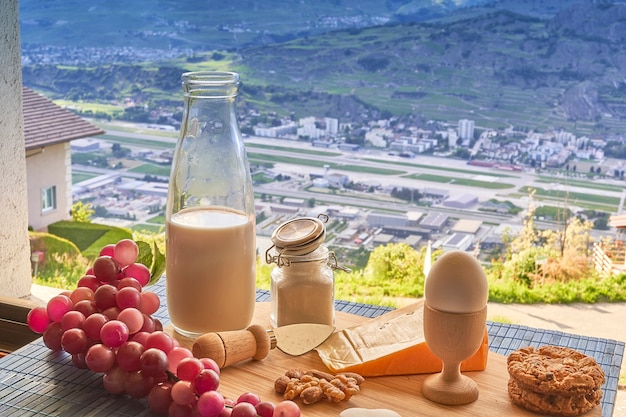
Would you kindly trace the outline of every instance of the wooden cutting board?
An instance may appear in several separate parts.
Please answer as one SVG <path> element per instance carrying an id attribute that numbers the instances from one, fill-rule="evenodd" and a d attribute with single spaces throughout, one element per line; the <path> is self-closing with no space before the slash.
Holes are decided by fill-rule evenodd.
<path id="1" fill-rule="evenodd" d="M 342 410 L 354 407 L 368 408 L 372 409 L 385 408 L 395 411 L 403 417 L 430 416 L 434 417 L 449 416 L 463 416 L 518 417 L 539 415 L 513 405 L 509 399 L 507 389 L 508 374 L 506 368 L 506 357 L 490 352 L 487 367 L 484 371 L 464 373 L 477 382 L 479 389 L 479 399 L 473 403 L 461 406 L 447 406 L 434 403 L 424 398 L 421 392 L 422 381 L 429 375 L 368 377 L 361 386 L 361 392 L 347 401 L 336 403 L 325 401 L 310 405 L 304 405 L 299 402 L 303 417 L 329 417 L 338 416 Z M 283 398 L 274 392 L 274 381 L 289 369 L 297 368 L 327 370 L 315 351 L 296 357 L 290 356 L 274 348 L 265 359 L 258 361 L 249 360 L 223 369 L 221 375 L 220 390 L 224 396 L 235 399 L 244 392 L 254 392 L 263 399 L 277 403 Z M 341 329 L 358 324 L 368 319 L 363 317 L 341 312 L 336 312 L 336 327 Z M 258 303 L 253 322 L 270 328 L 269 321 L 270 303 Z M 601 406 L 598 406 L 583 416 L 587 417 L 601 417 Z M 176 335 L 181 344 L 190 348 L 193 341 Z M 176 333 L 167 325 L 166 330 L 171 334 Z"/>

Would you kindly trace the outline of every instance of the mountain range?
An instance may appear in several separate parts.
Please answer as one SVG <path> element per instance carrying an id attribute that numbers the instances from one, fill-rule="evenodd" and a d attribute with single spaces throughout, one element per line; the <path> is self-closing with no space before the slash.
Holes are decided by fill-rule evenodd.
<path id="1" fill-rule="evenodd" d="M 77 0 L 20 1 L 24 83 L 52 98 L 112 103 L 133 102 L 152 108 L 174 108 L 180 96 L 180 72 L 197 69 L 226 69 L 240 72 L 244 81 L 243 97 L 247 104 L 261 111 L 283 114 L 326 116 L 355 119 L 366 111 L 368 117 L 398 116 L 424 124 L 435 122 L 455 124 L 461 117 L 475 120 L 478 127 L 538 130 L 562 129 L 596 137 L 620 138 L 626 128 L 626 3 L 603 1 L 482 1 L 324 0 L 309 2 L 283 0 L 215 2 L 133 1 L 132 8 L 120 0 L 84 2 Z"/>

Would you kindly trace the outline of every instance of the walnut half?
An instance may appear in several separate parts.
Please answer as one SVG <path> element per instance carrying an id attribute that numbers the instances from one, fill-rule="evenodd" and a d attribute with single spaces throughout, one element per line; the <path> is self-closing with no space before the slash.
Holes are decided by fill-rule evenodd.
<path id="1" fill-rule="evenodd" d="M 291 400 L 301 398 L 303 404 L 313 404 L 325 399 L 332 402 L 338 402 L 350 399 L 354 395 L 361 391 L 359 386 L 365 379 L 360 375 L 352 372 L 340 373 L 335 375 L 315 369 L 308 370 L 296 369 L 291 369 L 275 380 L 274 387 L 276 392 L 283 395 L 283 398 Z"/>

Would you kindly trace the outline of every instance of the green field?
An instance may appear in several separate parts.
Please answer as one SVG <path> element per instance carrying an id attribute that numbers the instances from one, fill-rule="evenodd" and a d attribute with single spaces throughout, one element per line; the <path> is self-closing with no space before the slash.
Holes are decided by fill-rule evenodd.
<path id="1" fill-rule="evenodd" d="M 154 233 L 156 234 L 164 232 L 164 226 L 160 226 L 156 225 L 140 223 L 140 224 L 133 225 L 131 228 L 133 231 Z"/>
<path id="2" fill-rule="evenodd" d="M 447 166 L 428 165 L 416 163 L 383 160 L 371 158 L 363 158 L 363 160 L 379 163 L 383 163 L 396 165 L 417 168 L 421 168 L 433 170 L 440 170 L 448 172 L 452 172 L 465 174 L 476 175 L 476 170 L 469 170 L 456 168 L 452 168 Z M 493 177 L 510 178 L 518 178 L 513 175 L 490 171 L 488 175 Z M 465 161 L 459 161 L 459 164 L 465 164 Z"/>
<path id="3" fill-rule="evenodd" d="M 311 149 L 305 149 L 294 147 L 288 147 L 267 145 L 255 143 L 246 143 L 246 148 L 255 148 L 293 152 L 310 155 L 322 156 L 331 157 L 340 156 L 343 154 L 337 152 L 323 151 Z"/>
<path id="4" fill-rule="evenodd" d="M 519 191 L 528 195 L 528 193 L 532 188 L 535 192 L 536 199 L 541 200 L 559 201 L 568 204 L 575 205 L 587 208 L 592 209 L 616 213 L 621 198 L 594 194 L 589 194 L 577 192 L 572 192 L 560 190 L 546 190 L 541 188 L 524 186 L 526 187 L 521 187 Z"/>
<path id="5" fill-rule="evenodd" d="M 175 146 L 175 142 L 171 142 L 158 140 L 135 138 L 124 136 L 119 136 L 108 134 L 102 134 L 104 135 L 97 136 L 97 138 L 111 142 L 116 143 L 139 146 L 150 148 L 159 149 L 173 149 Z M 156 134 L 151 131 L 150 130 L 150 135 Z"/>
<path id="6" fill-rule="evenodd" d="M 613 192 L 622 192 L 625 188 L 622 186 L 612 185 L 589 180 L 590 181 L 557 178 L 553 177 L 540 176 L 535 182 L 542 183 L 559 184 L 565 186 L 565 187 L 570 186 L 593 189 L 602 190 Z"/>
<path id="7" fill-rule="evenodd" d="M 160 166 L 146 163 L 138 166 L 127 171 L 131 172 L 140 173 L 149 175 L 166 176 L 170 175 L 171 168 L 168 166 Z"/>
<path id="8" fill-rule="evenodd" d="M 99 176 L 96 174 L 90 174 L 82 172 L 80 173 L 73 171 L 72 174 L 72 184 L 77 184 L 77 183 Z"/>
<path id="9" fill-rule="evenodd" d="M 292 164 L 322 168 L 327 165 L 332 169 L 339 170 L 374 174 L 385 175 L 399 175 L 405 173 L 405 171 L 403 171 L 355 165 L 347 165 L 310 159 L 306 159 L 289 157 L 284 157 L 276 155 L 271 155 L 247 152 L 247 154 L 250 161 L 255 161 Z"/>
<path id="10" fill-rule="evenodd" d="M 443 176 L 428 174 L 410 174 L 403 177 L 419 180 L 442 183 L 460 185 L 490 189 L 506 189 L 516 187 L 512 184 L 475 180 L 463 178 Z"/>

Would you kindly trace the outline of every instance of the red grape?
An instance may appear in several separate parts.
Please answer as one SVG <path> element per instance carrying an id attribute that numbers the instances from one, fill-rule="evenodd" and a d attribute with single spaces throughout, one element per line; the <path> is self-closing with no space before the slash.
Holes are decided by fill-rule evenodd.
<path id="1" fill-rule="evenodd" d="M 141 301 L 141 292 L 136 289 L 132 287 L 125 287 L 118 290 L 116 297 L 116 301 L 117 305 L 120 310 L 124 310 L 126 308 L 139 308 Z"/>
<path id="2" fill-rule="evenodd" d="M 106 310 L 108 308 L 117 306 L 116 298 L 118 290 L 115 286 L 108 284 L 103 284 L 95 291 L 94 296 L 94 300 L 98 308 L 102 311 Z"/>
<path id="3" fill-rule="evenodd" d="M 117 287 L 119 289 L 126 287 L 132 287 L 136 289 L 141 292 L 143 289 L 142 285 L 140 284 L 138 280 L 132 277 L 127 277 L 120 279 L 118 284 Z"/>
<path id="4" fill-rule="evenodd" d="M 50 320 L 56 322 L 60 322 L 63 316 L 69 311 L 73 308 L 73 304 L 71 300 L 67 295 L 60 294 L 53 297 L 48 301 L 47 306 L 47 313 Z"/>
<path id="5" fill-rule="evenodd" d="M 104 374 L 103 379 L 103 385 L 105 390 L 110 393 L 115 394 L 122 394 L 125 390 L 125 382 L 129 376 L 128 372 L 124 371 L 118 367 L 114 367 Z"/>
<path id="6" fill-rule="evenodd" d="M 35 307 L 28 312 L 27 319 L 27 323 L 29 328 L 34 332 L 39 334 L 43 334 L 50 322 L 46 307 Z"/>
<path id="7" fill-rule="evenodd" d="M 92 289 L 85 287 L 78 287 L 71 292 L 70 298 L 74 305 L 80 301 L 85 300 L 93 300 L 94 298 L 94 292 Z"/>
<path id="8" fill-rule="evenodd" d="M 61 345 L 63 350 L 71 354 L 84 353 L 87 347 L 87 337 L 84 330 L 77 328 L 73 328 L 64 332 L 61 338 Z"/>
<path id="9" fill-rule="evenodd" d="M 80 311 L 86 317 L 88 317 L 93 314 L 99 311 L 94 301 L 90 300 L 83 300 L 78 302 L 78 303 L 74 305 L 74 310 Z"/>
<path id="10" fill-rule="evenodd" d="M 162 331 L 155 331 L 149 335 L 146 341 L 146 348 L 156 348 L 162 351 L 167 354 L 174 346 L 174 341 L 172 337 L 168 334 Z"/>
<path id="11" fill-rule="evenodd" d="M 273 417 L 275 406 L 274 404 L 268 401 L 262 401 L 255 405 L 255 407 L 256 411 L 259 417 Z"/>
<path id="12" fill-rule="evenodd" d="M 188 406 L 180 405 L 174 402 L 172 402 L 168 410 L 167 415 L 169 417 L 192 417 L 192 410 L 191 406 Z"/>
<path id="13" fill-rule="evenodd" d="M 197 401 L 197 406 L 199 414 L 204 417 L 216 417 L 224 408 L 225 403 L 223 395 L 217 391 L 209 391 L 201 394 Z"/>
<path id="14" fill-rule="evenodd" d="M 109 282 L 117 279 L 120 269 L 115 260 L 110 256 L 101 256 L 96 259 L 93 264 L 93 273 L 100 281 L 105 282 Z"/>
<path id="15" fill-rule="evenodd" d="M 247 402 L 253 405 L 257 405 L 260 401 L 260 397 L 256 394 L 251 392 L 247 392 L 240 395 L 237 400 L 236 403 Z"/>
<path id="16" fill-rule="evenodd" d="M 145 347 L 147 339 L 150 333 L 142 331 L 140 331 L 131 336 L 131 340 L 139 343 L 143 346 Z"/>
<path id="17" fill-rule="evenodd" d="M 138 309 L 134 308 L 127 308 L 119 312 L 117 320 L 124 322 L 127 326 L 130 334 L 133 334 L 139 331 L 142 327 L 144 323 L 144 317 L 142 313 Z"/>
<path id="18" fill-rule="evenodd" d="M 200 360 L 194 357 L 185 358 L 180 361 L 176 369 L 176 375 L 182 380 L 191 382 L 195 380 L 197 375 L 204 370 L 204 366 Z"/>
<path id="19" fill-rule="evenodd" d="M 180 405 L 192 405 L 196 402 L 196 397 L 190 382 L 188 381 L 179 380 L 173 384 L 171 394 L 173 401 Z"/>
<path id="20" fill-rule="evenodd" d="M 123 277 L 131 277 L 136 279 L 142 286 L 146 286 L 149 283 L 151 274 L 148 267 L 140 263 L 133 263 L 125 267 L 123 271 Z"/>
<path id="21" fill-rule="evenodd" d="M 200 359 L 203 364 L 205 369 L 211 369 L 215 371 L 219 376 L 220 374 L 220 369 L 217 363 L 214 359 L 210 358 L 202 358 Z"/>
<path id="22" fill-rule="evenodd" d="M 109 319 L 104 315 L 100 313 L 94 313 L 85 319 L 83 323 L 83 328 L 88 338 L 95 341 L 100 341 L 100 332 L 102 327 Z"/>
<path id="23" fill-rule="evenodd" d="M 162 375 L 167 369 L 167 355 L 162 350 L 155 348 L 148 348 L 141 354 L 140 358 L 141 366 L 141 370 L 145 375 L 154 377 L 158 377 Z"/>
<path id="24" fill-rule="evenodd" d="M 138 332 L 142 332 L 151 333 L 155 331 L 156 329 L 155 320 L 149 315 L 143 314 L 143 324 L 141 328 L 140 328 Z"/>
<path id="25" fill-rule="evenodd" d="M 111 320 L 103 324 L 100 333 L 100 338 L 103 344 L 107 346 L 112 348 L 116 348 L 120 346 L 128 340 L 129 336 L 129 332 L 128 328 L 124 322 L 117 320 Z"/>
<path id="26" fill-rule="evenodd" d="M 151 389 L 154 385 L 154 379 L 151 377 L 145 375 L 141 372 L 131 372 L 128 377 L 125 384 L 125 392 L 134 398 L 141 398 L 145 397 L 149 394 Z"/>
<path id="27" fill-rule="evenodd" d="M 173 373 L 175 373 L 179 363 L 186 358 L 193 358 L 193 354 L 189 349 L 181 347 L 174 347 L 167 353 L 168 365 L 168 370 Z"/>
<path id="28" fill-rule="evenodd" d="M 201 394 L 210 391 L 217 390 L 219 386 L 220 380 L 219 376 L 214 370 L 210 369 L 204 369 L 198 374 L 194 380 L 194 386 L 196 393 Z"/>
<path id="29" fill-rule="evenodd" d="M 154 386 L 153 386 L 147 398 L 147 403 L 150 409 L 155 412 L 161 414 L 167 413 L 169 407 L 172 402 L 171 395 L 171 383 L 160 383 Z"/>
<path id="30" fill-rule="evenodd" d="M 51 322 L 47 327 L 43 334 L 43 342 L 50 350 L 54 351 L 58 351 L 62 349 L 61 339 L 64 332 L 63 331 L 60 322 Z"/>
<path id="31" fill-rule="evenodd" d="M 155 331 L 163 331 L 163 326 L 161 322 L 156 318 L 154 318 Z"/>
<path id="32" fill-rule="evenodd" d="M 95 372 L 106 372 L 113 368 L 116 362 L 116 355 L 110 348 L 102 344 L 95 344 L 88 349 L 85 358 L 85 363 L 89 369 Z"/>
<path id="33" fill-rule="evenodd" d="M 141 363 L 140 358 L 142 354 L 145 350 L 145 348 L 141 343 L 134 341 L 128 341 L 120 346 L 117 350 L 116 358 L 118 366 L 122 369 L 129 372 L 135 371 L 139 371 L 141 368 Z"/>
<path id="34" fill-rule="evenodd" d="M 119 265 L 123 267 L 133 263 L 136 261 L 139 251 L 138 245 L 133 240 L 129 239 L 123 239 L 114 244 L 113 258 Z"/>
<path id="35" fill-rule="evenodd" d="M 72 328 L 82 328 L 83 325 L 86 319 L 84 315 L 79 311 L 71 310 L 64 315 L 61 320 L 61 326 L 64 331 L 66 331 Z"/>
<path id="36" fill-rule="evenodd" d="M 242 402 L 234 405 L 231 415 L 233 417 L 257 417 L 256 409 L 253 404 L 246 402 Z"/>
<path id="37" fill-rule="evenodd" d="M 77 287 L 83 287 L 90 288 L 94 293 L 101 284 L 100 280 L 99 280 L 93 275 L 89 274 L 85 274 L 84 276 L 79 279 L 77 283 Z"/>
<path id="38" fill-rule="evenodd" d="M 99 254 L 99 256 L 108 256 L 113 257 L 115 248 L 115 244 L 106 244 L 101 250 Z"/>
<path id="39" fill-rule="evenodd" d="M 232 408 L 230 407 L 226 407 L 215 417 L 231 417 L 232 413 Z"/>
<path id="40" fill-rule="evenodd" d="M 301 417 L 301 412 L 297 404 L 290 400 L 283 400 L 277 404 L 275 408 L 273 417 Z"/>
<path id="41" fill-rule="evenodd" d="M 110 307 L 102 311 L 102 314 L 106 316 L 109 320 L 116 320 L 120 312 L 120 309 L 116 306 L 112 307 Z"/>
<path id="42" fill-rule="evenodd" d="M 153 292 L 147 291 L 141 293 L 141 297 L 139 309 L 145 314 L 151 315 L 155 313 L 160 306 L 160 300 L 157 294 Z"/>

